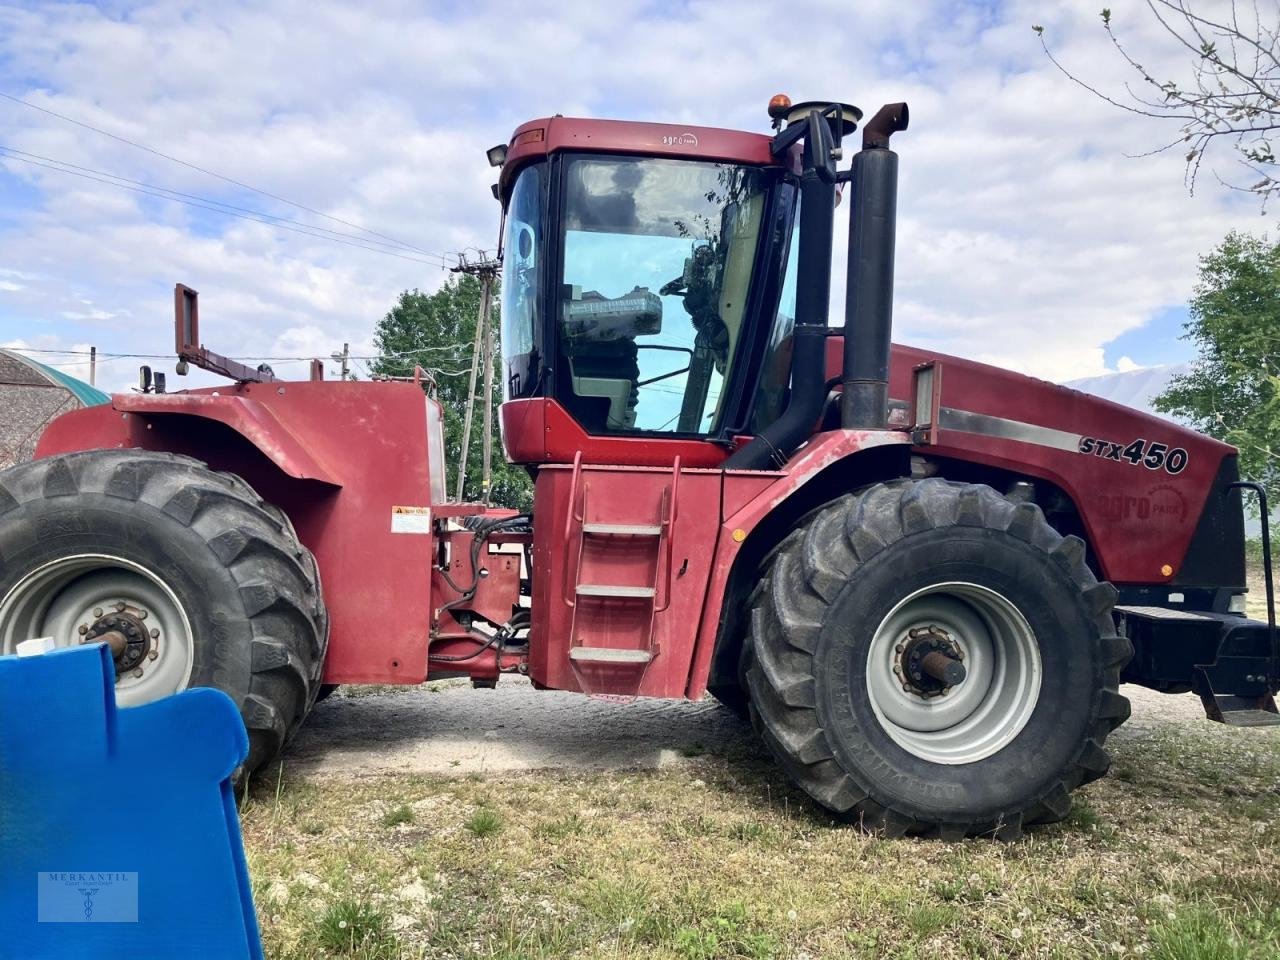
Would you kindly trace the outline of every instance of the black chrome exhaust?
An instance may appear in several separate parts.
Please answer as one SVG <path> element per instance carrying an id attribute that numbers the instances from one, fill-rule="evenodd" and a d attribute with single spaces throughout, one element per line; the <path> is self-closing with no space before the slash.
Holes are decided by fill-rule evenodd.
<path id="1" fill-rule="evenodd" d="M 906 102 L 884 105 L 863 128 L 863 146 L 853 159 L 851 171 L 851 204 L 842 379 L 841 424 L 846 429 L 886 429 L 888 420 L 888 384 L 892 323 L 898 155 L 888 147 L 891 134 L 908 128 L 909 114 Z"/>

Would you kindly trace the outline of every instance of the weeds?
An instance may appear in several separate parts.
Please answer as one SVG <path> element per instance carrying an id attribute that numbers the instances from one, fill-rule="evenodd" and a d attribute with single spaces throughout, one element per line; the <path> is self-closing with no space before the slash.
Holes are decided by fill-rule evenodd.
<path id="1" fill-rule="evenodd" d="M 363 901 L 344 900 L 331 905 L 320 918 L 315 929 L 315 938 L 319 947 L 344 956 L 355 956 L 363 960 L 392 960 L 397 950 L 396 939 L 389 929 L 386 915 Z"/>
<path id="2" fill-rule="evenodd" d="M 414 822 L 415 816 L 412 810 L 409 806 L 402 804 L 392 809 L 387 811 L 383 816 L 381 821 L 383 826 L 390 828 L 410 824 Z"/>
<path id="3" fill-rule="evenodd" d="M 465 823 L 466 829 L 476 837 L 483 839 L 498 833 L 502 828 L 502 819 L 495 811 L 486 807 L 479 807 Z"/>

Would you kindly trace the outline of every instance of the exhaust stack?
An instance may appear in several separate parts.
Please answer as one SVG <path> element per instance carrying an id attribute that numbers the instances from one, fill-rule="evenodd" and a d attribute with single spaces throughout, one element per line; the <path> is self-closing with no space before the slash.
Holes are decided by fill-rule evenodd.
<path id="1" fill-rule="evenodd" d="M 909 113 L 906 102 L 884 105 L 863 128 L 863 147 L 854 157 L 850 173 L 852 185 L 842 379 L 841 424 L 845 429 L 886 429 L 888 424 L 888 381 L 891 339 L 898 155 L 888 147 L 891 134 L 908 129 Z"/>

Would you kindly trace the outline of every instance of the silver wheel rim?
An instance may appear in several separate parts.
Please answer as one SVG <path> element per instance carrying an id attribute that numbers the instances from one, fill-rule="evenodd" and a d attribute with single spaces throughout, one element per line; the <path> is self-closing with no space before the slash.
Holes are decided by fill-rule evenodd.
<path id="1" fill-rule="evenodd" d="M 866 681 L 870 704 L 884 731 L 901 747 L 921 759 L 940 764 L 966 764 L 989 757 L 1010 743 L 1025 727 L 1037 703 L 1042 681 L 1042 665 L 1036 637 L 1022 613 L 1002 594 L 977 584 L 955 582 L 935 585 L 918 590 L 897 604 L 882 621 L 874 634 L 868 654 Z M 903 651 L 914 631 L 932 631 L 931 636 L 947 636 L 967 672 L 963 680 L 943 692 L 925 696 L 901 675 Z"/>
<path id="2" fill-rule="evenodd" d="M 116 678 L 116 699 L 119 706 L 131 706 L 155 700 L 188 687 L 194 660 L 194 642 L 189 619 L 173 590 L 157 574 L 130 560 L 102 554 L 83 554 L 56 559 L 28 573 L 0 600 L 0 653 L 12 654 L 19 642 L 36 637 L 52 637 L 57 647 L 72 647 L 93 641 L 84 635 L 104 618 L 122 612 L 145 628 L 145 651 L 140 662 Z"/>

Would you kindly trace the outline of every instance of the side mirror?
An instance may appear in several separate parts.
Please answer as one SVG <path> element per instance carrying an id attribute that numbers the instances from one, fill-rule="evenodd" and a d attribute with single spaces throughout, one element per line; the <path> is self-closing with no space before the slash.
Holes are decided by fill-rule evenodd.
<path id="1" fill-rule="evenodd" d="M 808 115 L 805 149 L 805 167 L 812 166 L 819 179 L 828 184 L 835 184 L 837 175 L 836 158 L 836 147 L 829 123 L 818 110 L 814 110 Z"/>

